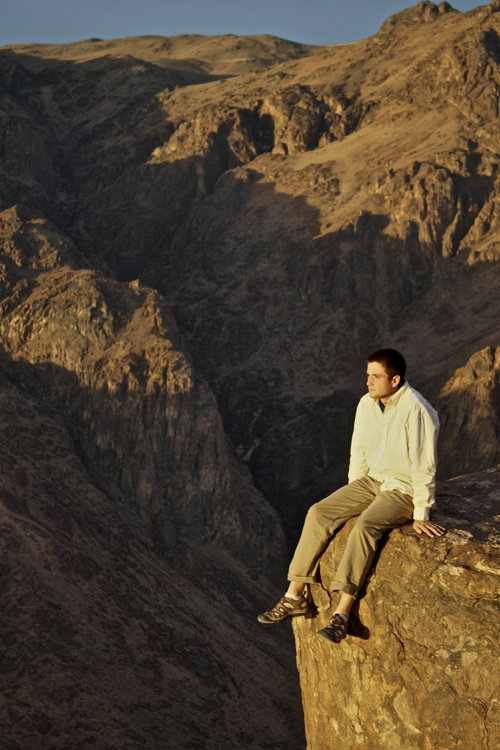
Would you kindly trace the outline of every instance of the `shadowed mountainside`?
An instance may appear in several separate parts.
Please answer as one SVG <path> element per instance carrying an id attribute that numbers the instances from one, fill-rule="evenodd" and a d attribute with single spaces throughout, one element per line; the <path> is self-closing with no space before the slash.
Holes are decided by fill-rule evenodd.
<path id="1" fill-rule="evenodd" d="M 255 583 L 246 567 L 208 543 L 192 543 L 174 563 L 158 556 L 156 545 L 149 540 L 149 521 L 137 509 L 127 508 L 97 488 L 77 455 L 74 443 L 57 412 L 38 403 L 3 378 L 0 383 L 0 464 L 2 475 L 0 498 L 2 542 L 0 554 L 0 585 L 2 604 L 0 647 L 2 748 L 22 749 L 103 747 L 222 748 L 253 746 L 283 748 L 293 740 L 297 697 L 290 685 L 294 669 L 288 646 L 272 643 L 268 633 L 248 623 L 259 600 L 250 595 Z M 268 670 L 284 698 L 278 711 L 266 687 Z"/>
<path id="2" fill-rule="evenodd" d="M 222 429 L 214 398 L 203 379 L 195 374 L 170 314 L 158 294 L 137 284 L 122 284 L 84 263 L 82 256 L 48 223 L 15 208 L 0 213 L 1 332 L 0 431 L 0 508 L 2 535 L 0 574 L 3 613 L 0 634 L 2 742 L 5 747 L 32 750 L 96 745 L 103 748 L 169 747 L 212 748 L 258 745 L 281 748 L 290 741 L 300 747 L 301 719 L 289 638 L 276 646 L 253 620 L 261 595 L 278 596 L 274 582 L 285 567 L 283 533 L 274 512 L 255 489 L 248 473 L 236 460 Z M 266 685 L 270 668 L 284 696 L 277 709 Z"/>

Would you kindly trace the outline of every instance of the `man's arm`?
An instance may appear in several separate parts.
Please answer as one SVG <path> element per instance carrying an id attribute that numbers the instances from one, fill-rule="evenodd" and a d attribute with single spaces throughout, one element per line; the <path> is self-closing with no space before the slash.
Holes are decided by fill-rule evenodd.
<path id="1" fill-rule="evenodd" d="M 445 529 L 429 520 L 430 510 L 435 502 L 435 479 L 437 460 L 437 441 L 439 430 L 439 420 L 435 411 L 430 412 L 423 408 L 418 408 L 412 413 L 408 422 L 408 438 L 409 454 L 412 465 L 412 474 L 414 513 L 413 529 L 419 534 L 423 533 L 431 537 L 441 536 Z"/>
<path id="2" fill-rule="evenodd" d="M 365 433 L 367 428 L 366 421 L 366 417 L 363 404 L 360 402 L 357 408 L 352 438 L 351 445 L 350 461 L 348 477 L 348 482 L 350 483 L 367 475 L 368 470 L 362 438 Z"/>

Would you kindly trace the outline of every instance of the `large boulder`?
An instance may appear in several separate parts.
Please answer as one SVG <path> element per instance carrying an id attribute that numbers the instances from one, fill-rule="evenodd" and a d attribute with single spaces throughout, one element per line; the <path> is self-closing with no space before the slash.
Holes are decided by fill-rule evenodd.
<path id="1" fill-rule="evenodd" d="M 386 538 L 351 617 L 348 638 L 338 645 L 319 640 L 315 634 L 333 612 L 338 597 L 331 599 L 328 591 L 354 521 L 350 521 L 334 538 L 324 554 L 320 566 L 321 583 L 311 587 L 318 616 L 294 621 L 294 626 L 309 750 L 337 747 L 377 750 L 406 750 L 410 748 L 475 750 L 500 747 L 500 718 L 499 693 L 500 675 L 499 610 L 500 580 L 500 472 L 496 470 L 459 478 L 439 485 L 437 521 L 447 527 L 447 533 L 439 540 L 417 535 L 410 524 L 392 531 Z"/>

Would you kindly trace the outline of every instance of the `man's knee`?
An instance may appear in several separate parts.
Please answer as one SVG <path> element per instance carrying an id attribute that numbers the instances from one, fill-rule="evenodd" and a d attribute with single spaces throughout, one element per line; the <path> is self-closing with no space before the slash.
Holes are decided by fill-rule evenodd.
<path id="1" fill-rule="evenodd" d="M 321 503 L 314 503 L 309 509 L 306 515 L 306 522 L 310 523 L 314 523 L 318 521 L 322 516 L 321 508 L 319 507 Z"/>
<path id="2" fill-rule="evenodd" d="M 320 502 L 313 504 L 309 509 L 307 513 L 304 525 L 311 526 L 319 526 L 323 528 L 326 528 L 331 525 L 332 521 L 330 515 L 320 501 Z"/>

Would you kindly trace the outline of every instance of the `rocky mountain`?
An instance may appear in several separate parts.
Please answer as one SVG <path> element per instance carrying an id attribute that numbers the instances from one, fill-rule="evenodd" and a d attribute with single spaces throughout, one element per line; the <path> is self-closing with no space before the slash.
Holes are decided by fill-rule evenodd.
<path id="1" fill-rule="evenodd" d="M 8 690 L 3 706 L 12 747 L 76 747 L 92 740 L 97 747 L 235 747 L 267 747 L 303 747 L 298 693 L 289 640 L 278 641 L 253 625 L 254 614 L 281 590 L 287 557 L 309 505 L 345 481 L 353 414 L 364 387 L 364 356 L 382 346 L 394 346 L 406 354 L 409 381 L 429 397 L 441 414 L 440 472 L 443 479 L 498 464 L 499 182 L 500 3 L 496 1 L 465 14 L 425 1 L 389 19 L 375 36 L 355 44 L 314 48 L 270 37 L 148 37 L 106 41 L 94 39 L 66 46 L 26 45 L 0 49 L 0 370 L 6 421 L 4 435 L 6 547 L 4 563 L 8 626 L 0 633 Z M 55 685 L 43 707 L 19 687 L 26 673 Z M 63 723 L 79 704 L 68 686 L 72 678 L 84 691 L 80 714 L 96 717 L 94 727 Z M 75 672 L 70 656 L 79 647 L 83 656 Z M 19 571 L 19 590 L 9 588 L 13 569 Z M 53 612 L 40 631 L 38 611 Z M 25 615 L 17 596 L 29 599 Z"/>
<path id="2" fill-rule="evenodd" d="M 21 199 L 55 223 L 78 247 L 124 282 L 138 279 L 160 292 L 170 306 L 196 364 L 214 391 L 225 429 L 240 456 L 250 467 L 256 484 L 280 511 L 292 538 L 308 504 L 345 475 L 348 433 L 357 397 L 363 392 L 363 356 L 386 343 L 402 348 L 410 364 L 409 380 L 418 386 L 462 365 L 479 349 L 498 344 L 496 223 L 498 144 L 496 136 L 499 76 L 498 8 L 494 3 L 460 15 L 448 5 L 425 2 L 390 19 L 376 36 L 354 45 L 338 45 L 314 50 L 269 39 L 222 38 L 221 44 L 199 37 L 86 42 L 66 47 L 4 48 L 4 204 Z M 447 477 L 460 469 L 445 459 Z"/>

